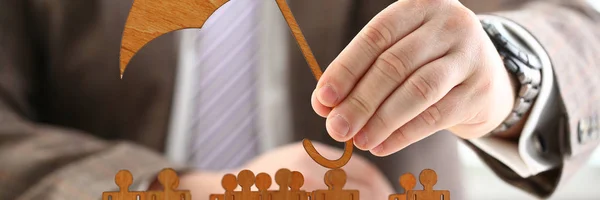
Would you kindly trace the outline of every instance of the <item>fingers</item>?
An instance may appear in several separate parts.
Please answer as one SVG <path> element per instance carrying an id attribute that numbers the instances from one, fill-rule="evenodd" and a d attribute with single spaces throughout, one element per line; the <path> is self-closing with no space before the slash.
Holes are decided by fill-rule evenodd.
<path id="1" fill-rule="evenodd" d="M 371 173 L 375 174 L 379 173 L 377 167 L 365 158 L 360 155 L 354 154 L 348 163 L 344 167 L 344 171 L 353 171 L 358 172 L 358 171 Z M 328 158 L 332 158 L 339 157 L 339 155 L 343 153 L 343 149 L 341 149 L 331 146 L 317 142 L 312 141 L 314 146 L 322 156 Z M 301 145 L 299 148 L 295 142 L 293 148 L 303 152 L 302 155 L 307 157 L 309 157 L 304 151 Z"/>
<path id="2" fill-rule="evenodd" d="M 317 90 L 314 90 L 311 97 L 311 104 L 313 108 L 318 115 L 322 117 L 327 117 L 329 114 L 331 110 L 331 108 L 329 107 L 327 107 L 318 102 L 317 98 L 316 98 L 315 94 Z"/>
<path id="3" fill-rule="evenodd" d="M 461 66 L 460 62 L 462 54 L 452 52 L 447 55 L 426 65 L 418 70 L 412 75 L 389 97 L 385 101 L 379 108 L 362 129 L 354 138 L 357 147 L 365 150 L 369 150 L 377 146 L 390 136 L 394 131 L 414 118 L 444 97 L 451 89 L 465 80 L 470 73 L 465 71 L 467 68 Z"/>
<path id="4" fill-rule="evenodd" d="M 464 119 L 464 109 L 469 109 L 464 106 L 469 105 L 463 102 L 464 94 L 468 90 L 459 86 L 453 90 L 441 100 L 437 103 L 431 106 L 421 113 L 416 117 L 395 131 L 383 142 L 370 151 L 373 155 L 380 156 L 387 156 L 394 153 L 439 131 L 449 127 Z"/>
<path id="5" fill-rule="evenodd" d="M 351 138 L 364 126 L 384 100 L 415 71 L 420 67 L 438 58 L 447 53 L 454 40 L 443 39 L 439 36 L 444 33 L 439 31 L 441 24 L 431 23 L 413 32 L 388 49 L 380 55 L 364 76 L 344 101 L 334 108 L 330 115 L 334 117 L 327 120 L 327 130 L 335 140 L 342 141 L 346 141 Z M 313 105 L 318 113 L 326 113 L 319 110 L 326 110 L 318 105 Z M 339 115 L 343 119 L 348 121 L 340 123 L 333 120 Z M 337 125 L 346 125 L 350 128 Z"/>
<path id="6" fill-rule="evenodd" d="M 396 42 L 418 28 L 423 22 L 425 18 L 425 14 L 420 10 L 412 8 L 412 1 L 398 1 L 389 6 L 380 13 L 366 25 L 364 29 L 359 33 L 330 65 L 321 77 L 317 86 L 317 90 L 316 97 L 321 104 L 328 107 L 334 107 L 345 98 L 368 69 L 379 56 L 383 52 Z"/>

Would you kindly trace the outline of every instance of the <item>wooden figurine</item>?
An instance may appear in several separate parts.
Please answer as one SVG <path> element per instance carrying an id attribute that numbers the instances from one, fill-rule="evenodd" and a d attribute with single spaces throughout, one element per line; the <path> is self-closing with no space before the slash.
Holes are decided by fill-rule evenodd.
<path id="1" fill-rule="evenodd" d="M 450 192 L 447 190 L 433 190 L 433 186 L 437 183 L 437 175 L 435 171 L 430 169 L 426 169 L 421 172 L 419 177 L 419 181 L 423 186 L 423 190 L 419 191 L 420 190 L 411 190 L 407 191 L 407 200 L 450 200 Z"/>
<path id="2" fill-rule="evenodd" d="M 236 189 L 237 185 L 237 179 L 235 175 L 231 174 L 227 174 L 223 176 L 221 184 L 225 191 L 224 194 L 212 194 L 209 196 L 209 200 L 234 200 L 234 190 Z"/>
<path id="3" fill-rule="evenodd" d="M 150 191 L 146 192 L 145 196 L 147 200 L 192 200 L 190 190 L 176 190 L 179 185 L 179 179 L 176 173 L 173 169 L 169 168 L 165 168 L 159 173 L 158 178 L 159 183 L 163 186 L 163 191 Z"/>
<path id="4" fill-rule="evenodd" d="M 411 190 L 413 190 L 416 185 L 416 179 L 413 174 L 409 173 L 405 173 L 400 177 L 399 182 L 401 186 L 404 190 L 404 193 L 400 194 L 393 194 L 389 196 L 388 200 L 405 200 L 408 198 L 407 197 L 406 193 Z"/>
<path id="5" fill-rule="evenodd" d="M 300 189 L 303 186 L 304 182 L 304 177 L 301 173 L 297 171 L 292 171 L 291 176 L 290 191 L 294 200 L 308 200 L 310 193 Z"/>
<path id="6" fill-rule="evenodd" d="M 326 173 L 325 182 L 329 188 L 328 190 L 317 190 L 313 192 L 311 196 L 311 200 L 359 200 L 359 190 L 344 190 L 343 188 L 346 182 L 347 177 L 345 172 L 341 169 L 333 169 Z"/>
<path id="7" fill-rule="evenodd" d="M 272 184 L 271 176 L 266 173 L 259 173 L 256 177 L 256 184 L 255 184 L 258 190 L 258 192 L 261 198 L 259 199 L 264 200 L 271 200 L 272 198 L 270 195 L 269 187 L 270 188 Z"/>
<path id="8" fill-rule="evenodd" d="M 225 190 L 225 194 L 213 194 L 208 198 L 211 200 L 308 200 L 308 192 L 299 189 L 302 187 L 304 179 L 301 173 L 296 171 L 293 172 L 287 169 L 281 169 L 276 172 L 275 181 L 279 188 L 276 190 L 269 190 L 272 184 L 271 176 L 265 173 L 260 173 L 255 177 L 252 171 L 246 170 L 241 171 L 236 178 L 233 174 L 228 174 L 223 177 L 222 184 Z M 234 191 L 238 184 L 242 187 L 241 191 Z M 257 187 L 258 191 L 251 191 L 252 184 Z"/>
<path id="9" fill-rule="evenodd" d="M 271 195 L 272 200 L 290 200 L 292 199 L 292 195 L 289 189 L 289 188 L 291 181 L 291 174 L 292 172 L 288 169 L 281 169 L 276 172 L 275 177 L 275 181 L 278 186 L 279 186 L 278 190 L 270 192 L 270 197 Z"/>
<path id="10" fill-rule="evenodd" d="M 234 194 L 234 199 L 237 200 L 259 200 L 260 198 L 259 192 L 255 192 L 251 190 L 252 187 L 255 183 L 256 178 L 254 174 L 254 173 L 249 170 L 243 170 L 239 172 L 237 179 L 238 181 L 238 185 L 241 186 L 241 191 L 235 191 Z"/>
<path id="11" fill-rule="evenodd" d="M 294 171 L 293 172 L 288 169 L 281 169 L 276 172 L 275 179 L 276 184 L 279 186 L 279 189 L 275 191 L 270 191 L 269 194 L 271 200 L 308 200 L 308 193 L 305 191 L 300 189 L 304 183 L 304 177 L 300 172 Z"/>
<path id="12" fill-rule="evenodd" d="M 135 192 L 129 191 L 129 187 L 132 183 L 133 181 L 133 177 L 130 171 L 126 170 L 121 170 L 116 174 L 115 178 L 115 182 L 118 187 L 119 185 L 119 191 L 107 192 L 103 192 L 102 196 L 102 200 L 136 200 L 145 199 L 144 197 L 145 193 L 143 192 Z"/>

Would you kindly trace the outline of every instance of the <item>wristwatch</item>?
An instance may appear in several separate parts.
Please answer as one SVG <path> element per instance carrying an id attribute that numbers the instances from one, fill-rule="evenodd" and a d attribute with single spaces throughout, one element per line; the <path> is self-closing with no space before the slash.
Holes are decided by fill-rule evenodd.
<path id="1" fill-rule="evenodd" d="M 534 54 L 525 47 L 523 42 L 513 33 L 508 29 L 506 29 L 502 23 L 488 20 L 480 20 L 483 28 L 495 46 L 502 59 L 507 70 L 512 76 L 518 80 L 519 85 L 518 94 L 515 101 L 513 109 L 510 114 L 503 122 L 503 123 L 493 130 L 491 134 L 505 131 L 520 121 L 524 114 L 526 114 L 532 106 L 539 92 L 542 76 L 541 71 L 542 65 L 538 56 Z"/>

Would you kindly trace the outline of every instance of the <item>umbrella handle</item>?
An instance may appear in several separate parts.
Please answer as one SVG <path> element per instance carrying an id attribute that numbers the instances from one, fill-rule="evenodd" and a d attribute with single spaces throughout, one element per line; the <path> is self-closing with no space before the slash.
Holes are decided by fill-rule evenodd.
<path id="1" fill-rule="evenodd" d="M 283 15 L 305 58 L 313 74 L 318 81 L 322 74 L 321 68 L 319 66 L 305 38 L 286 1 L 284 0 L 276 0 L 277 4 Z M 310 140 L 304 138 L 303 145 L 306 151 L 311 158 L 316 162 L 324 167 L 333 169 L 342 167 L 347 164 L 350 159 L 352 155 L 353 147 L 353 142 L 354 141 L 350 140 L 346 142 L 343 155 L 339 159 L 335 160 L 330 160 L 322 156 L 316 149 Z"/>
<path id="2" fill-rule="evenodd" d="M 335 160 L 330 160 L 321 155 L 316 149 L 313 145 L 311 141 L 307 139 L 303 139 L 303 145 L 306 151 L 311 158 L 316 162 L 322 166 L 327 168 L 334 169 L 340 168 L 346 165 L 349 161 L 352 156 L 353 148 L 353 144 L 352 140 L 346 141 L 345 144 L 344 151 L 342 155 L 339 159 Z"/>

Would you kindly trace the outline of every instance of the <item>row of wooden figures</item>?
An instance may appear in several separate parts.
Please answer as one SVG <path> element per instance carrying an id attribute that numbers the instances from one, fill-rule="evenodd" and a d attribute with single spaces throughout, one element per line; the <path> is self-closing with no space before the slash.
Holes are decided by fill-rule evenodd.
<path id="1" fill-rule="evenodd" d="M 224 176 L 221 183 L 225 191 L 223 194 L 213 194 L 209 196 L 209 200 L 327 200 L 359 200 L 359 190 L 347 190 L 343 189 L 346 182 L 346 173 L 341 169 L 333 169 L 328 171 L 325 175 L 324 180 L 329 189 L 317 190 L 310 192 L 301 190 L 304 183 L 304 176 L 299 172 L 286 169 L 281 169 L 275 173 L 275 183 L 279 186 L 279 190 L 267 190 L 271 187 L 272 181 L 270 175 L 264 173 L 260 173 L 255 176 L 253 172 L 246 170 L 239 172 L 237 176 L 230 174 Z M 158 180 L 165 190 L 161 191 L 145 191 L 141 192 L 133 191 L 129 191 L 129 187 L 134 179 L 128 170 L 122 170 L 118 172 L 115 178 L 115 183 L 120 187 L 119 191 L 103 193 L 103 200 L 192 200 L 190 191 L 186 190 L 177 190 L 179 181 L 176 172 L 169 168 L 161 171 L 158 176 Z M 416 185 L 416 179 L 411 173 L 406 173 L 400 177 L 400 185 L 404 188 L 406 192 L 402 194 L 393 194 L 389 196 L 389 200 L 450 200 L 450 193 L 446 190 L 432 190 L 437 180 L 436 172 L 430 169 L 424 169 L 419 176 L 420 181 L 423 186 L 423 190 L 413 190 Z M 252 186 L 256 186 L 259 191 L 252 191 Z M 240 190 L 236 191 L 237 186 L 240 186 Z"/>
<path id="2" fill-rule="evenodd" d="M 224 194 L 216 194 L 210 195 L 210 200 L 306 200 L 310 199 L 319 200 L 331 200 L 335 199 L 344 200 L 359 200 L 359 190 L 343 190 L 346 180 L 346 175 L 344 171 L 340 169 L 329 170 L 325 175 L 325 182 L 328 187 L 328 190 L 318 190 L 311 192 L 300 190 L 304 183 L 304 176 L 299 172 L 286 169 L 279 169 L 275 175 L 275 182 L 280 188 L 276 190 L 268 190 L 272 183 L 270 175 L 265 173 L 261 173 L 255 176 L 250 170 L 243 170 L 236 176 L 232 174 L 225 175 L 222 180 L 222 185 L 225 190 Z M 259 191 L 251 191 L 251 186 L 255 186 Z M 238 185 L 242 188 L 238 191 L 234 191 Z"/>
<path id="3" fill-rule="evenodd" d="M 189 190 L 176 190 L 179 185 L 179 179 L 176 172 L 170 168 L 165 168 L 159 173 L 158 178 L 159 183 L 164 187 L 163 191 L 130 191 L 129 188 L 133 181 L 133 177 L 131 173 L 127 170 L 121 170 L 116 174 L 115 179 L 115 184 L 119 187 L 119 191 L 107 192 L 103 192 L 102 200 L 192 200 L 191 194 Z"/>
<path id="4" fill-rule="evenodd" d="M 275 175 L 275 181 L 279 188 L 278 190 L 268 191 L 272 184 L 270 175 L 265 173 L 261 173 L 255 176 L 250 170 L 244 170 L 239 173 L 237 177 L 232 174 L 225 175 L 222 180 L 222 186 L 226 192 L 222 194 L 214 194 L 210 196 L 210 200 L 313 200 L 359 200 L 359 190 L 344 190 L 343 188 L 346 182 L 346 173 L 341 169 L 335 169 L 329 170 L 325 175 L 324 180 L 329 189 L 309 192 L 300 189 L 304 182 L 304 176 L 299 172 L 281 168 Z M 423 186 L 423 190 L 414 190 L 416 183 L 416 178 L 410 173 L 406 173 L 400 177 L 400 184 L 406 192 L 402 194 L 393 194 L 389 196 L 389 200 L 450 200 L 450 192 L 446 190 L 432 190 L 437 181 L 437 174 L 432 169 L 424 169 L 419 176 L 420 181 Z M 251 191 L 251 186 L 255 186 L 259 191 Z M 242 188 L 238 191 L 235 191 L 238 185 Z"/>

